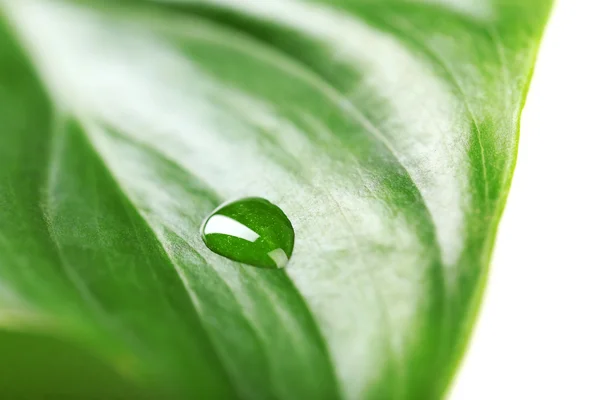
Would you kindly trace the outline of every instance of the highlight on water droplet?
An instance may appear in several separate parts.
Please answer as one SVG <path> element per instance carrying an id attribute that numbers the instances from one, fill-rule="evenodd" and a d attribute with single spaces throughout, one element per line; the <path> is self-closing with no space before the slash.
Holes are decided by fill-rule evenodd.
<path id="1" fill-rule="evenodd" d="M 278 207 L 265 199 L 257 197 L 249 197 L 223 204 L 216 209 L 205 219 L 201 231 L 203 241 L 210 250 L 229 259 L 262 268 L 283 268 L 288 262 L 293 252 L 295 234 L 291 223 L 283 211 Z"/>

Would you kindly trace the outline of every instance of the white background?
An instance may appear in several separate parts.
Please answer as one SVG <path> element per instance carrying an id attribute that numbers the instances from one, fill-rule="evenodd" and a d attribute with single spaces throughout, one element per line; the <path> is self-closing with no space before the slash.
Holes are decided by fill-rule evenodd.
<path id="1" fill-rule="evenodd" d="M 528 100 L 523 114 L 519 155 L 511 192 L 498 235 L 487 291 L 471 344 L 450 396 L 450 400 L 600 400 L 600 18 L 600 3 L 595 0 L 558 0 L 542 44 Z"/>

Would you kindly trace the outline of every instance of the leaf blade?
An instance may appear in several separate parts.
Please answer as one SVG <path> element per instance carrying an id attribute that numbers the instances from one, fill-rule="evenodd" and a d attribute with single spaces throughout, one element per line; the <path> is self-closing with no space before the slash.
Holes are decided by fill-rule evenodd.
<path id="1" fill-rule="evenodd" d="M 243 397 L 269 397 L 336 396 L 338 378 L 343 398 L 381 398 L 440 397 L 461 349 L 455 350 L 469 324 L 491 251 L 491 240 L 505 197 L 514 161 L 517 120 L 524 83 L 515 78 L 527 71 L 510 72 L 506 59 L 531 56 L 533 49 L 523 45 L 523 54 L 512 54 L 497 41 L 506 26 L 490 24 L 488 10 L 453 9 L 418 3 L 385 3 L 371 9 L 360 3 L 279 2 L 277 6 L 229 1 L 227 19 L 210 7 L 191 6 L 226 27 L 198 17 L 141 6 L 105 11 L 47 8 L 44 13 L 21 12 L 15 19 L 51 92 L 69 112 L 84 123 L 87 136 L 121 189 L 152 230 L 190 293 L 196 311 L 217 299 L 231 306 L 226 313 L 236 317 L 235 330 L 246 334 L 231 340 L 221 337 L 222 321 L 207 330 L 221 359 L 235 353 L 225 367 Z M 239 268 L 207 252 L 196 236 L 199 221 L 221 200 L 247 195 L 262 195 L 280 203 L 297 228 L 300 239 L 288 275 L 276 278 Z M 266 341 L 269 377 L 248 372 L 261 356 L 258 347 L 242 354 L 248 341 Z M 216 272 L 208 282 L 223 280 L 233 295 L 229 298 L 194 274 L 203 268 Z M 450 40 L 449 31 L 471 40 L 466 53 Z M 260 22 L 243 20 L 229 27 L 222 22 L 245 11 Z M 204 321 L 218 321 L 225 317 L 206 307 Z M 318 374 L 297 377 L 313 366 L 321 368 Z M 264 33 L 286 32 L 281 41 Z M 314 231 L 324 238 L 324 246 L 311 237 Z M 368 55 L 385 54 L 386 60 L 371 60 Z M 490 9 L 512 10 L 490 1 Z M 267 342 L 275 337 L 284 343 L 279 347 Z M 443 376 L 431 384 L 432 370 Z M 521 40 L 521 32 L 503 40 Z M 55 54 L 45 54 L 41 46 L 49 46 Z M 86 72 L 87 78 L 76 77 L 78 69 Z M 267 300 L 256 301 L 263 289 Z M 61 19 L 73 22 L 60 28 Z"/>

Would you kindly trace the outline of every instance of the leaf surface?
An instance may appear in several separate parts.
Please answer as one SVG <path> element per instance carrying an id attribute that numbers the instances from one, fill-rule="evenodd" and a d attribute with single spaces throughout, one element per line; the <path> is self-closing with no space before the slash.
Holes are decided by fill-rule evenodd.
<path id="1" fill-rule="evenodd" d="M 24 0 L 1 2 L 5 17 L 0 32 L 0 112 L 4 121 L 0 147 L 0 327 L 27 335 L 31 332 L 61 339 L 86 350 L 149 398 L 159 393 L 194 398 L 297 399 L 441 398 L 462 353 L 480 299 L 498 221 L 505 202 L 516 155 L 518 121 L 550 1 L 343 1 L 255 0 L 90 2 Z M 296 239 L 293 256 L 285 270 L 262 270 L 230 261 L 206 249 L 199 232 L 203 219 L 222 202 L 251 195 L 268 199 L 284 211 L 294 226 Z"/>

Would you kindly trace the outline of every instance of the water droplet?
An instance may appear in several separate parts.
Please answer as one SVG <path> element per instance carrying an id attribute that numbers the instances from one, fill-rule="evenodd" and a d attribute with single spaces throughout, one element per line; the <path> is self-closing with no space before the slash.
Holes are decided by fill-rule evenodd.
<path id="1" fill-rule="evenodd" d="M 291 223 L 283 211 L 278 207 L 265 199 L 256 197 L 250 197 L 223 204 L 211 213 L 205 221 L 202 227 L 202 238 L 207 247 L 216 253 L 233 260 L 258 267 L 267 268 L 283 268 L 288 262 L 294 248 L 294 231 Z"/>

